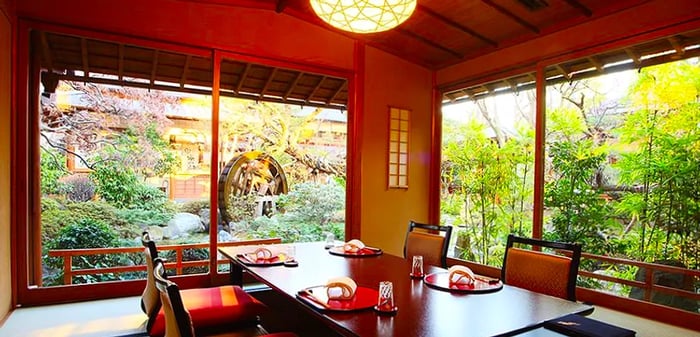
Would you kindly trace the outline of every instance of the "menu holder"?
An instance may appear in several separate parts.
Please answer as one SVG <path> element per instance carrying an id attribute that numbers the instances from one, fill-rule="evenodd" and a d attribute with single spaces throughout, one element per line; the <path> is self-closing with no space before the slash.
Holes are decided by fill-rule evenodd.
<path id="1" fill-rule="evenodd" d="M 632 337 L 636 336 L 636 332 L 631 330 L 613 325 L 600 321 L 575 314 L 570 314 L 563 317 L 545 322 L 544 327 L 550 330 L 562 333 L 568 336 L 589 337 Z"/>
<path id="2" fill-rule="evenodd" d="M 450 284 L 449 279 L 449 273 L 445 271 L 446 272 L 439 272 L 426 275 L 423 280 L 426 285 L 437 289 L 454 292 L 469 293 L 488 293 L 497 291 L 503 288 L 503 283 L 497 279 L 488 278 L 481 276 L 476 276 L 473 284 Z"/>
<path id="3" fill-rule="evenodd" d="M 341 311 L 345 312 L 363 310 L 372 308 L 377 304 L 378 292 L 376 289 L 358 286 L 353 297 L 348 300 L 338 300 L 328 299 L 326 286 L 316 286 L 299 290 L 296 295 L 301 301 L 319 310 L 332 311 Z"/>
<path id="4" fill-rule="evenodd" d="M 260 258 L 255 255 L 256 254 L 249 253 L 245 254 L 240 254 L 236 255 L 237 260 L 246 265 L 251 266 L 272 266 L 283 265 L 286 259 L 285 255 L 281 253 L 275 256 L 268 258 Z"/>
<path id="5" fill-rule="evenodd" d="M 333 255 L 343 256 L 348 257 L 367 257 L 378 256 L 382 254 L 383 252 L 381 249 L 372 247 L 365 247 L 361 249 L 357 252 L 346 252 L 343 246 L 338 246 L 329 248 L 329 253 Z"/>

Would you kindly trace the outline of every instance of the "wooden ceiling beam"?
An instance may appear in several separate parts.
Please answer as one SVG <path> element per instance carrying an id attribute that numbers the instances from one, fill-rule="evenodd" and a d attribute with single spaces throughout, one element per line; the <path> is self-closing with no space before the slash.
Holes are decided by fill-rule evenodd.
<path id="1" fill-rule="evenodd" d="M 38 34 L 40 34 L 40 39 L 42 47 L 41 51 L 42 51 L 43 56 L 46 63 L 45 65 L 49 72 L 53 72 L 53 63 L 52 59 L 51 52 L 46 34 L 46 32 L 42 31 Z"/>
<path id="2" fill-rule="evenodd" d="M 511 81 L 511 80 L 507 78 L 502 81 L 507 84 L 513 91 L 517 91 L 517 84 Z"/>
<path id="3" fill-rule="evenodd" d="M 677 36 L 672 36 L 667 39 L 676 53 L 677 54 L 675 54 L 677 58 L 682 58 L 685 53 L 685 47 Z"/>
<path id="4" fill-rule="evenodd" d="M 150 86 L 152 87 L 154 86 L 157 73 L 158 62 L 159 56 L 159 50 L 154 50 L 154 55 L 152 63 L 152 67 L 150 81 Z"/>
<path id="5" fill-rule="evenodd" d="M 629 48 L 625 48 L 624 50 L 626 54 L 630 57 L 636 66 L 640 66 L 641 64 L 641 60 L 639 55 L 631 49 Z"/>
<path id="6" fill-rule="evenodd" d="M 268 77 L 265 84 L 264 85 L 261 89 L 259 95 L 260 98 L 262 98 L 264 94 L 267 90 L 269 86 L 272 82 L 275 76 L 278 69 L 279 68 L 273 68 L 271 73 Z"/>
<path id="7" fill-rule="evenodd" d="M 85 78 L 89 77 L 89 67 L 88 52 L 87 41 L 84 37 L 80 39 L 81 43 L 81 54 L 82 58 L 83 76 Z"/>
<path id="8" fill-rule="evenodd" d="M 564 77 L 567 80 L 571 80 L 571 75 L 568 70 L 567 70 L 560 64 L 558 64 L 554 66 Z"/>
<path id="9" fill-rule="evenodd" d="M 321 78 L 310 94 L 308 95 L 304 101 L 307 105 L 313 97 L 321 86 L 324 81 L 325 81 L 326 77 L 327 76 L 322 76 Z"/>
<path id="10" fill-rule="evenodd" d="M 189 70 L 189 65 L 190 67 L 192 57 L 191 55 L 187 55 L 181 76 L 180 83 L 180 87 L 183 88 L 185 87 L 186 80 L 187 78 L 187 74 Z"/>
<path id="11" fill-rule="evenodd" d="M 457 29 L 478 39 L 494 47 L 499 47 L 497 42 L 486 37 L 473 30 L 442 15 L 423 5 L 418 4 L 416 9 L 429 15 L 439 20 L 452 27 Z"/>
<path id="12" fill-rule="evenodd" d="M 242 89 L 243 84 L 247 77 L 249 71 L 251 67 L 251 65 L 250 63 L 246 63 L 244 70 L 240 76 L 239 82 L 237 84 L 234 90 L 234 91 L 236 94 L 240 93 L 241 87 Z"/>
<path id="13" fill-rule="evenodd" d="M 604 73 L 604 66 L 598 58 L 592 56 L 587 58 L 587 60 L 596 68 L 599 73 Z"/>
<path id="14" fill-rule="evenodd" d="M 118 55 L 118 79 L 121 80 L 123 79 L 124 57 L 124 46 L 123 44 L 119 44 Z"/>
<path id="15" fill-rule="evenodd" d="M 408 36 L 421 42 L 434 48 L 439 49 L 452 55 L 457 58 L 461 60 L 464 56 L 464 55 L 449 48 L 441 45 L 433 41 L 408 30 L 400 28 L 394 28 L 394 30 L 404 35 Z"/>
<path id="16" fill-rule="evenodd" d="M 482 2 L 491 7 L 500 13 L 508 17 L 524 27 L 537 34 L 541 33 L 540 32 L 539 28 L 526 21 L 520 17 L 514 14 L 505 8 L 500 5 L 495 3 L 491 0 L 481 0 Z"/>
<path id="17" fill-rule="evenodd" d="M 326 104 L 330 104 L 339 94 L 347 85 L 347 81 L 348 80 L 344 81 L 343 82 L 333 94 L 326 102 Z"/>
<path id="18" fill-rule="evenodd" d="M 287 89 L 283 97 L 284 100 L 286 100 L 293 91 L 303 74 L 302 72 L 298 72 L 296 76 L 293 81 Z"/>
<path id="19" fill-rule="evenodd" d="M 590 9 L 577 0 L 563 0 L 567 3 L 572 7 L 578 10 L 587 17 L 591 17 L 593 13 Z"/>

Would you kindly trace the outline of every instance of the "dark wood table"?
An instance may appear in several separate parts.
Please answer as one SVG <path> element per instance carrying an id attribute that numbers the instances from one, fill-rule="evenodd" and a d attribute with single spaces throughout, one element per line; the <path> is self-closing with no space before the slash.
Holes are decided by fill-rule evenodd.
<path id="1" fill-rule="evenodd" d="M 412 279 L 409 275 L 411 263 L 403 258 L 385 253 L 374 257 L 346 257 L 333 255 L 323 248 L 323 243 L 295 243 L 298 267 L 272 266 L 262 267 L 243 265 L 234 257 L 238 254 L 255 250 L 249 246 L 219 248 L 220 252 L 231 260 L 232 281 L 241 283 L 243 272 L 247 272 L 279 293 L 295 299 L 304 308 L 342 335 L 347 336 L 377 337 L 394 336 L 434 336 L 438 337 L 461 336 L 489 336 L 512 335 L 538 327 L 545 321 L 573 313 L 589 314 L 594 307 L 553 297 L 506 285 L 499 291 L 481 294 L 468 294 L 445 291 L 426 286 L 421 279 Z M 319 311 L 296 298 L 297 292 L 303 288 L 325 284 L 330 279 L 339 276 L 349 276 L 360 286 L 377 289 L 380 281 L 393 281 L 395 302 L 399 309 L 395 316 L 378 315 L 371 309 L 352 312 Z M 426 274 L 445 270 L 437 267 L 426 266 Z"/>

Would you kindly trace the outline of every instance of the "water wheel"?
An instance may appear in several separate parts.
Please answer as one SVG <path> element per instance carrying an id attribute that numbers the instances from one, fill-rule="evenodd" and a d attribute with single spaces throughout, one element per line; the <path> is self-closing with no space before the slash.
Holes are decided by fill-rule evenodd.
<path id="1" fill-rule="evenodd" d="M 270 215 L 275 206 L 276 195 L 288 193 L 287 181 L 281 166 L 274 158 L 267 154 L 259 151 L 249 151 L 235 157 L 226 164 L 221 173 L 218 183 L 218 201 L 220 214 L 226 226 L 234 219 L 231 211 L 233 210 L 232 197 L 237 197 L 249 195 L 255 195 L 257 204 L 256 215 Z"/>

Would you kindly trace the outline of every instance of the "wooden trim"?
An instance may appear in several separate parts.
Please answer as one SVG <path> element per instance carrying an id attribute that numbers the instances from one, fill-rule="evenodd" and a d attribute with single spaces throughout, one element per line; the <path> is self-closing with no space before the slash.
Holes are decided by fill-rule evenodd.
<path id="1" fill-rule="evenodd" d="M 314 64 L 301 63 L 287 59 L 282 59 L 275 57 L 260 55 L 251 55 L 217 48 L 216 50 L 220 52 L 222 60 L 233 60 L 264 65 L 266 66 L 283 68 L 293 70 L 295 70 L 334 77 L 349 78 L 352 76 L 352 70 L 342 68 L 325 66 Z"/>
<path id="2" fill-rule="evenodd" d="M 430 223 L 440 224 L 440 216 L 441 180 L 441 163 L 442 157 L 441 153 L 442 141 L 442 99 L 443 93 L 436 87 L 436 75 L 433 71 L 431 78 L 432 84 L 431 107 L 431 156 L 429 174 L 428 218 Z"/>
<path id="3" fill-rule="evenodd" d="M 218 251 L 218 217 L 218 201 L 219 157 L 219 143 L 220 103 L 221 67 L 222 58 L 220 51 L 214 50 L 212 53 L 212 69 L 213 73 L 212 86 L 212 105 L 211 128 L 210 175 L 210 214 L 209 237 L 210 244 L 209 249 L 209 272 L 210 278 L 219 273 L 217 261 Z"/>
<path id="4" fill-rule="evenodd" d="M 546 121 L 546 90 L 545 67 L 540 65 L 536 71 L 536 94 L 535 128 L 534 167 L 533 214 L 532 237 L 538 239 L 542 237 L 543 232 L 542 228 L 543 224 L 544 194 L 545 149 Z"/>
<path id="5" fill-rule="evenodd" d="M 179 43 L 166 42 L 145 37 L 137 37 L 102 31 L 89 28 L 84 28 L 51 23 L 29 19 L 22 19 L 31 29 L 54 32 L 63 34 L 72 35 L 88 38 L 108 41 L 123 44 L 169 51 L 203 57 L 210 57 L 212 48 L 206 48 Z"/>
<path id="6" fill-rule="evenodd" d="M 13 251 L 11 264 L 13 272 L 12 280 L 13 288 L 16 293 L 15 304 L 23 303 L 27 293 L 28 278 L 27 249 L 28 241 L 27 236 L 28 206 L 27 197 L 29 188 L 26 163 L 28 162 L 27 142 L 28 138 L 27 130 L 29 105 L 29 27 L 21 20 L 18 25 L 17 36 L 16 60 L 14 69 L 15 75 L 14 95 L 16 99 L 15 110 L 11 116 L 12 127 L 11 132 L 11 195 L 16 197 L 11 198 L 11 209 L 16 211 L 11 211 L 11 236 L 15 239 L 11 242 Z"/>
<path id="7" fill-rule="evenodd" d="M 700 331 L 700 319 L 698 319 L 698 314 L 694 314 L 690 312 L 633 299 L 616 296 L 589 289 L 577 287 L 577 299 L 590 304 L 597 305 L 653 320 L 696 331 Z"/>
<path id="8" fill-rule="evenodd" d="M 353 76 L 349 78 L 348 99 L 348 123 L 346 177 L 346 203 L 345 240 L 352 238 L 361 238 L 362 204 L 362 160 L 360 153 L 362 146 L 362 132 L 363 128 L 361 124 L 363 120 L 364 112 L 365 84 L 364 86 L 365 74 L 365 44 L 357 40 L 354 45 L 353 57 L 354 69 Z"/>

